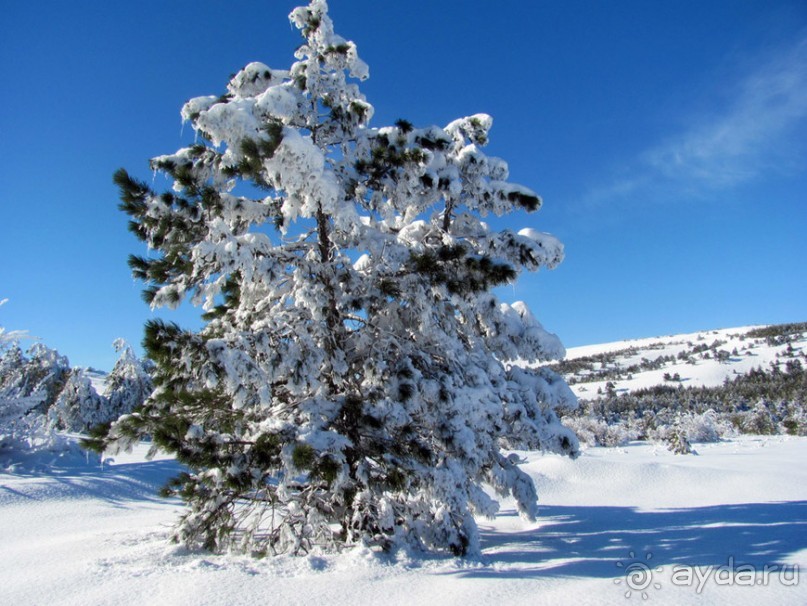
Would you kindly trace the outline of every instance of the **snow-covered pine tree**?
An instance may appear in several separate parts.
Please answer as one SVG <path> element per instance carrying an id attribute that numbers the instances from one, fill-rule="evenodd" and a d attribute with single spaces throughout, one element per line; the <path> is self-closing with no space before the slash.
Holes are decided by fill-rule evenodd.
<path id="1" fill-rule="evenodd" d="M 0 332 L 0 450 L 17 444 L 20 440 L 20 422 L 29 411 L 40 403 L 40 397 L 26 397 L 22 395 L 23 371 L 27 361 L 16 340 L 9 337 L 5 338 L 8 333 Z"/>
<path id="2" fill-rule="evenodd" d="M 68 358 L 57 351 L 41 343 L 36 343 L 28 349 L 28 359 L 20 374 L 21 386 L 24 395 L 39 396 L 42 402 L 37 406 L 37 411 L 43 414 L 53 405 L 66 383 L 70 372 L 70 364 Z"/>
<path id="3" fill-rule="evenodd" d="M 176 540 L 217 550 L 238 548 L 258 554 L 330 549 L 360 542 L 385 549 L 405 545 L 465 554 L 479 549 L 475 514 L 493 516 L 499 506 L 483 487 L 490 486 L 499 496 L 513 495 L 522 515 L 532 519 L 537 513 L 535 487 L 510 449 L 537 449 L 575 456 L 576 437 L 559 423 L 556 410 L 577 405 L 565 382 L 548 369 L 526 370 L 512 360 L 538 361 L 563 355 L 561 343 L 543 329 L 523 304 L 500 304 L 490 289 L 515 280 L 521 271 L 555 266 L 564 256 L 560 242 L 533 230 L 495 232 L 479 217 L 539 208 L 541 199 L 529 189 L 509 182 L 506 162 L 483 154 L 492 120 L 487 114 L 458 119 L 445 127 L 416 128 L 404 120 L 380 129 L 367 126 L 374 111 L 355 83 L 369 75 L 353 44 L 334 33 L 325 0 L 314 0 L 289 16 L 305 38 L 289 71 L 252 62 L 233 77 L 224 95 L 191 99 L 181 110 L 198 135 L 197 144 L 152 160 L 152 168 L 171 177 L 174 190 L 159 194 L 121 169 L 115 176 L 133 232 L 157 254 L 129 260 L 135 276 L 149 283 L 144 296 L 152 306 L 172 306 L 187 298 L 205 308 L 207 324 L 197 333 L 158 320 L 147 323 L 144 346 L 156 365 L 155 392 L 138 411 L 119 420 L 94 445 L 123 449 L 144 434 L 152 435 L 155 446 L 173 452 L 190 469 L 169 486 L 190 505 L 177 529 Z"/>
<path id="4" fill-rule="evenodd" d="M 9 389 L 18 383 L 27 360 L 17 342 L 6 342 L 0 352 L 0 390 Z"/>
<path id="5" fill-rule="evenodd" d="M 111 372 L 107 377 L 105 394 L 108 401 L 103 422 L 107 422 L 117 419 L 120 415 L 129 413 L 142 404 L 153 390 L 153 382 L 149 371 L 147 362 L 138 358 L 129 344 L 124 339 L 116 339 L 112 346 L 120 354 Z"/>
<path id="6" fill-rule="evenodd" d="M 46 422 L 46 412 L 55 403 L 67 380 L 70 369 L 68 360 L 56 351 L 40 343 L 35 343 L 28 351 L 28 356 L 23 355 L 18 345 L 15 343 L 7 347 L 0 360 L 0 448 L 17 448 L 26 449 L 53 446 L 56 442 L 56 436 Z"/>
<path id="7" fill-rule="evenodd" d="M 52 429 L 76 432 L 85 432 L 95 425 L 113 420 L 109 409 L 107 400 L 98 394 L 82 368 L 73 368 L 70 372 L 66 383 L 54 403 L 47 411 L 48 424 Z"/>

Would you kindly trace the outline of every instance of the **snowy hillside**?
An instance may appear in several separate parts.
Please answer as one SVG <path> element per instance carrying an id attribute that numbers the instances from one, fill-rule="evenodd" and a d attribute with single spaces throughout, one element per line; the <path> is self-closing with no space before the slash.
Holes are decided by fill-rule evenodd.
<path id="1" fill-rule="evenodd" d="M 95 391 L 100 395 L 105 396 L 107 395 L 109 380 L 109 373 L 92 368 L 87 368 L 84 372 L 85 376 L 89 379 Z"/>
<path id="2" fill-rule="evenodd" d="M 579 399 L 579 408 L 565 416 L 563 422 L 574 430 L 581 442 L 590 446 L 615 446 L 638 440 L 662 443 L 679 454 L 692 453 L 694 442 L 713 442 L 740 434 L 788 435 L 807 436 L 807 412 L 804 407 L 807 395 L 807 323 L 725 329 L 573 348 L 564 360 L 551 364 L 551 368 L 563 375 Z"/>
<path id="3" fill-rule="evenodd" d="M 769 369 L 772 364 L 784 364 L 791 359 L 804 359 L 807 352 L 807 325 L 783 325 L 793 327 L 793 330 L 777 331 L 777 327 L 753 326 L 706 331 L 688 334 L 632 340 L 570 348 L 564 362 L 557 367 L 570 384 L 577 397 L 586 399 L 605 391 L 610 381 L 617 394 L 664 384 L 677 384 L 694 387 L 713 387 L 758 368 Z"/>

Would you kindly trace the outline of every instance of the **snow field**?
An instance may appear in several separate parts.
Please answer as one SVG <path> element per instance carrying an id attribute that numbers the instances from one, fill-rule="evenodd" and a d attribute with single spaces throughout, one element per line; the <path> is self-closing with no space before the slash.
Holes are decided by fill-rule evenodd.
<path id="1" fill-rule="evenodd" d="M 762 569 L 765 564 L 807 564 L 807 470 L 802 463 L 807 453 L 807 438 L 743 436 L 726 442 L 696 445 L 699 456 L 676 456 L 661 448 L 639 443 L 622 448 L 586 450 L 578 460 L 527 453 L 524 469 L 535 479 L 541 500 L 541 517 L 535 525 L 520 520 L 507 500 L 495 520 L 480 519 L 484 553 L 478 560 L 400 555 L 393 560 L 360 548 L 338 555 L 255 559 L 245 556 L 191 552 L 167 542 L 171 526 L 182 508 L 180 502 L 155 496 L 156 488 L 177 469 L 170 459 L 144 461 L 145 446 L 102 466 L 77 457 L 55 462 L 50 473 L 29 474 L 30 461 L 10 473 L 0 473 L 0 600 L 6 604 L 280 604 L 621 604 L 645 601 L 636 590 L 626 603 L 625 567 L 635 560 L 652 564 L 654 583 L 644 590 L 651 604 L 807 604 L 807 580 L 791 587 L 774 573 L 764 586 L 717 585 L 711 576 L 701 587 L 673 585 L 672 566 L 698 567 L 707 573 L 734 560 Z"/>

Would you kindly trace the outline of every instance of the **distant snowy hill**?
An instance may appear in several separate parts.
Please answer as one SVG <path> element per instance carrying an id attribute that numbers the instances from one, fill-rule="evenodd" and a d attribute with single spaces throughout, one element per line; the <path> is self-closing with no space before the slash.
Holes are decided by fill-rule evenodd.
<path id="1" fill-rule="evenodd" d="M 637 440 L 662 443 L 678 454 L 695 452 L 691 444 L 717 441 L 739 434 L 790 435 L 807 436 L 807 371 L 807 323 L 733 328 L 572 348 L 564 360 L 550 364 L 551 368 L 563 376 L 579 399 L 580 407 L 562 420 L 587 446 L 618 446 Z"/>
<path id="2" fill-rule="evenodd" d="M 104 371 L 95 369 L 90 367 L 85 370 L 84 374 L 90 381 L 97 394 L 104 396 L 108 395 L 107 393 L 108 387 L 109 373 Z"/>
<path id="3" fill-rule="evenodd" d="M 751 326 L 703 331 L 694 333 L 623 341 L 570 348 L 564 361 L 552 366 L 567 379 L 578 398 L 589 399 L 603 393 L 610 387 L 618 394 L 665 384 L 689 387 L 714 387 L 754 369 L 770 370 L 772 364 L 785 367 L 789 360 L 804 360 L 807 349 L 807 324 L 789 324 L 776 326 Z"/>

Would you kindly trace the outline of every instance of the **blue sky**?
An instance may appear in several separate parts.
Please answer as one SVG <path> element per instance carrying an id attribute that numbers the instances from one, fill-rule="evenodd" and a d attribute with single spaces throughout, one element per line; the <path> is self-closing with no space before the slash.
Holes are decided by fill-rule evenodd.
<path id="1" fill-rule="evenodd" d="M 372 75 L 361 88 L 375 108 L 374 127 L 404 118 L 417 125 L 444 124 L 459 117 L 485 111 L 495 119 L 487 152 L 509 161 L 512 179 L 541 193 L 546 204 L 536 215 L 515 215 L 496 225 L 534 228 L 558 235 L 566 246 L 567 259 L 557 270 L 524 276 L 516 286 L 498 291 L 505 300 L 525 299 L 538 319 L 568 346 L 748 324 L 807 321 L 807 5 L 802 0 L 686 1 L 425 1 L 331 0 L 331 14 L 339 34 L 355 42 Z M 193 138 L 178 116 L 187 98 L 224 92 L 229 76 L 254 59 L 280 69 L 290 66 L 299 38 L 286 19 L 297 1 L 236 1 L 7 2 L 0 26 L 0 155 L 0 300 L 0 326 L 26 330 L 69 357 L 72 363 L 110 369 L 116 356 L 111 341 L 120 336 L 137 345 L 151 312 L 140 299 L 141 286 L 128 275 L 127 254 L 145 252 L 127 230 L 110 176 L 119 166 L 149 180 L 148 158 L 177 150 Z M 188 309 L 171 318 L 190 325 L 196 313 Z"/>

